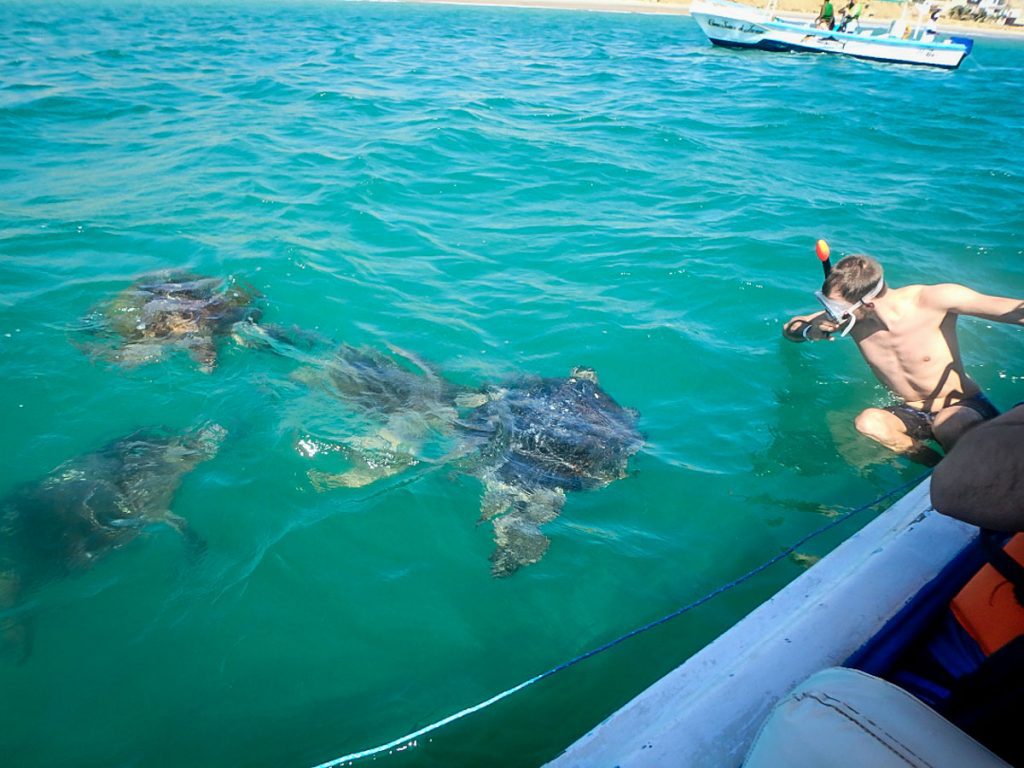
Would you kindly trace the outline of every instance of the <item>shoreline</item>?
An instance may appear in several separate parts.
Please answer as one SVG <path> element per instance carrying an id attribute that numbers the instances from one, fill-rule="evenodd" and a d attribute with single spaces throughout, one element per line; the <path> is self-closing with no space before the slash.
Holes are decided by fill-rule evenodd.
<path id="1" fill-rule="evenodd" d="M 377 2 L 452 5 L 490 7 L 527 8 L 554 10 L 575 10 L 591 12 L 689 16 L 689 2 L 680 2 L 653 0 L 371 0 Z M 1024 26 L 1009 27 L 981 22 L 962 23 L 938 23 L 935 28 L 941 33 L 1007 39 L 1024 39 Z M 808 12 L 805 8 L 779 7 L 778 14 L 809 18 L 815 16 L 813 11 Z M 895 18 L 898 14 L 875 16 L 869 14 L 863 18 L 866 25 L 885 23 Z M 808 3 L 798 1 L 792 5 L 808 6 Z M 818 5 L 812 2 L 813 8 Z"/>

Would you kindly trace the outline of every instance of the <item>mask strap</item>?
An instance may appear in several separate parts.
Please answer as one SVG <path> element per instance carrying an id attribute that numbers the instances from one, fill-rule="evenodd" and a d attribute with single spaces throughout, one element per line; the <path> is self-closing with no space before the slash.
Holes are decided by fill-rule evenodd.
<path id="1" fill-rule="evenodd" d="M 861 305 L 877 297 L 884 287 L 884 277 L 880 277 L 876 285 L 857 303 Z"/>
<path id="2" fill-rule="evenodd" d="M 880 278 L 876 285 L 847 311 L 849 321 L 847 325 L 841 333 L 840 336 L 844 338 L 849 334 L 856 322 L 855 311 L 869 301 L 875 298 L 881 291 L 884 285 L 884 278 Z"/>

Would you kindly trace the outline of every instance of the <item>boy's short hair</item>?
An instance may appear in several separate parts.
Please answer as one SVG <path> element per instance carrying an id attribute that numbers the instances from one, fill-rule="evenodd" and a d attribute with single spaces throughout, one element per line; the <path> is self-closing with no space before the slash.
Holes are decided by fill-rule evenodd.
<path id="1" fill-rule="evenodd" d="M 859 301 L 876 286 L 878 282 L 883 276 L 883 270 L 878 261 L 868 255 L 856 254 L 842 258 L 834 267 L 824 281 L 822 288 L 822 293 L 828 296 L 838 293 L 844 300 L 854 303 Z"/>

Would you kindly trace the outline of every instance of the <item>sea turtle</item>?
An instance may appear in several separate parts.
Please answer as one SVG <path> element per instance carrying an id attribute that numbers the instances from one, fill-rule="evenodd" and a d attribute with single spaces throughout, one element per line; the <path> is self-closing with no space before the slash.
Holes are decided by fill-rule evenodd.
<path id="1" fill-rule="evenodd" d="M 626 475 L 628 458 L 640 449 L 644 439 L 636 427 L 637 413 L 622 407 L 600 387 L 594 370 L 577 367 L 565 378 L 526 378 L 500 389 L 492 389 L 486 402 L 458 424 L 479 446 L 478 453 L 468 466 L 484 483 L 480 520 L 493 522 L 496 548 L 491 557 L 493 576 L 508 576 L 522 566 L 537 562 L 551 543 L 539 528 L 560 514 L 567 491 L 596 489 Z"/>
<path id="2" fill-rule="evenodd" d="M 313 470 L 308 474 L 319 491 L 337 487 L 361 487 L 398 473 L 423 460 L 422 447 L 431 436 L 443 437 L 452 434 L 463 392 L 412 353 L 387 345 L 394 358 L 373 349 L 342 344 L 325 364 L 319 378 L 331 393 L 372 424 L 370 433 L 348 437 L 337 448 L 353 465 L 344 472 L 332 474 Z"/>
<path id="3" fill-rule="evenodd" d="M 97 451 L 71 459 L 38 482 L 24 484 L 0 500 L 0 613 L 12 609 L 25 589 L 45 581 L 86 570 L 109 553 L 128 544 L 150 525 L 166 524 L 183 536 L 192 552 L 201 552 L 204 545 L 185 520 L 170 511 L 171 500 L 185 473 L 216 454 L 227 432 L 220 425 L 212 424 L 184 434 L 170 435 L 154 431 L 139 431 L 116 440 Z M 13 617 L 0 619 L 0 631 L 7 646 L 27 658 L 28 638 L 25 623 Z"/>
<path id="4" fill-rule="evenodd" d="M 99 342 L 91 346 L 100 355 L 129 367 L 161 359 L 169 348 L 184 348 L 204 372 L 211 372 L 217 364 L 217 340 L 230 332 L 234 323 L 245 320 L 256 322 L 262 313 L 253 304 L 258 295 L 252 288 L 242 286 L 233 278 L 206 277 L 183 271 L 169 271 L 144 276 L 111 300 L 94 309 L 86 318 L 85 327 Z"/>
<path id="5" fill-rule="evenodd" d="M 342 472 L 332 473 L 314 469 L 307 473 L 315 487 L 320 491 L 341 487 L 362 487 L 396 474 L 424 460 L 423 446 L 434 437 L 443 440 L 453 434 L 458 406 L 478 404 L 486 399 L 455 386 L 414 354 L 389 344 L 390 355 L 371 348 L 336 343 L 308 331 L 242 322 L 236 325 L 233 334 L 237 343 L 248 347 L 265 349 L 304 364 L 292 377 L 311 387 L 326 392 L 343 403 L 345 412 L 338 415 L 356 433 L 337 441 L 305 436 L 297 441 L 296 450 L 308 459 L 322 453 L 340 453 L 348 460 L 349 467 Z"/>

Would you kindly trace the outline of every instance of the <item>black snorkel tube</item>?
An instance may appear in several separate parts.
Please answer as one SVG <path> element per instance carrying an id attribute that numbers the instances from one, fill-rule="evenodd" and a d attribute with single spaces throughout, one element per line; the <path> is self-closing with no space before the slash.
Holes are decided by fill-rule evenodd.
<path id="1" fill-rule="evenodd" d="M 831 272 L 832 268 L 830 257 L 830 247 L 825 239 L 817 239 L 815 246 L 815 252 L 822 265 L 824 276 L 827 279 Z M 823 305 L 828 316 L 837 323 L 841 323 L 841 318 L 836 317 L 832 310 L 824 299 L 820 291 L 816 291 L 815 295 Z M 825 331 L 825 337 L 832 341 L 831 333 Z"/>
<path id="2" fill-rule="evenodd" d="M 830 260 L 830 248 L 827 242 L 823 238 L 816 241 L 815 250 L 818 258 L 821 262 L 825 278 L 829 276 L 832 268 Z"/>

